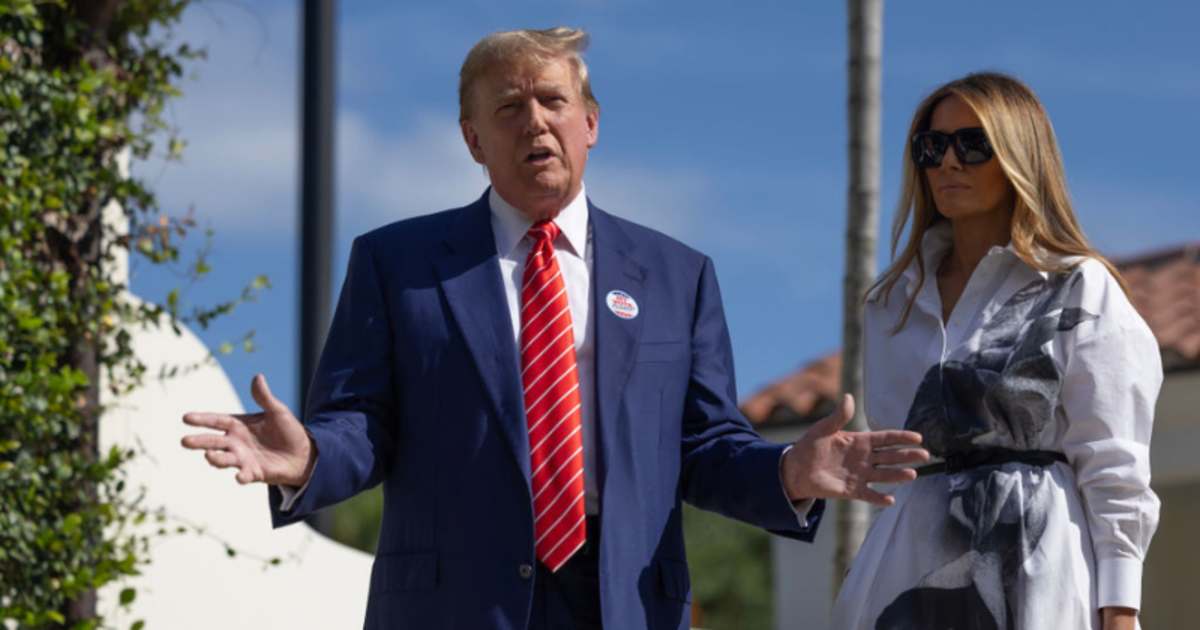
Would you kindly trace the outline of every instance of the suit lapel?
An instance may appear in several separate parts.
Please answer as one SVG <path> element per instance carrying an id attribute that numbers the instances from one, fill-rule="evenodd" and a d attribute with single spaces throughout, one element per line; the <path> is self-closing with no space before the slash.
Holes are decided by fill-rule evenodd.
<path id="1" fill-rule="evenodd" d="M 473 358 L 501 429 L 527 482 L 530 476 L 528 436 L 521 392 L 520 371 L 509 312 L 500 274 L 486 193 L 481 199 L 466 208 L 445 239 L 446 251 L 435 263 L 445 297 Z"/>
<path id="2" fill-rule="evenodd" d="M 607 298 L 611 292 L 618 291 L 627 294 L 636 301 L 644 303 L 643 292 L 646 269 L 635 261 L 634 243 L 614 219 L 589 202 L 589 216 L 593 232 L 593 302 L 591 309 L 594 314 L 595 330 L 595 382 L 598 445 L 596 477 L 602 497 L 607 472 L 605 446 L 619 443 L 616 437 L 618 416 L 622 394 L 633 365 L 644 318 L 644 313 L 629 319 L 618 317 L 608 306 Z"/>

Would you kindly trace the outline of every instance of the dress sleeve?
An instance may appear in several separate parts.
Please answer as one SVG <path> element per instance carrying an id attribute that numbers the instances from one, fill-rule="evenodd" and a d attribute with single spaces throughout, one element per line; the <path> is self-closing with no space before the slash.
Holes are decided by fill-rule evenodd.
<path id="1" fill-rule="evenodd" d="M 1142 567 L 1145 555 L 1158 523 L 1160 502 L 1150 487 L 1149 445 L 1155 407 L 1163 376 L 1158 344 L 1141 318 L 1135 322 L 1095 331 L 1075 344 L 1066 362 L 1061 401 L 1068 422 L 1063 443 L 1064 451 L 1075 472 L 1093 544 L 1098 605 L 1140 608 Z"/>

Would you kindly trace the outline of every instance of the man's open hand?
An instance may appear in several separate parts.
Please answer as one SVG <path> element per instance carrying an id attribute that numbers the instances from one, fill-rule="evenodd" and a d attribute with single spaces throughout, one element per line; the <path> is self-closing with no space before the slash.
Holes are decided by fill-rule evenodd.
<path id="1" fill-rule="evenodd" d="M 881 505 L 892 505 L 894 498 L 867 487 L 872 482 L 890 483 L 907 482 L 916 478 L 916 471 L 909 466 L 929 461 L 929 453 L 918 446 L 921 442 L 921 435 L 915 432 L 898 430 L 870 432 L 848 432 L 842 430 L 854 415 L 854 399 L 847 394 L 833 414 L 817 422 L 793 445 L 784 458 L 782 475 L 788 499 L 837 498 L 862 500 Z"/>
<path id="2" fill-rule="evenodd" d="M 308 481 L 315 458 L 315 451 L 310 438 L 303 426 L 285 405 L 271 394 L 264 376 L 260 374 L 254 377 L 251 387 L 252 396 L 262 408 L 262 412 L 251 414 L 233 414 L 198 412 L 189 412 L 183 416 L 183 422 L 192 426 L 214 429 L 221 432 L 187 435 L 181 441 L 185 448 L 204 451 L 206 460 L 215 468 L 238 468 L 236 479 L 241 484 L 263 482 L 274 485 L 302 486 Z"/>

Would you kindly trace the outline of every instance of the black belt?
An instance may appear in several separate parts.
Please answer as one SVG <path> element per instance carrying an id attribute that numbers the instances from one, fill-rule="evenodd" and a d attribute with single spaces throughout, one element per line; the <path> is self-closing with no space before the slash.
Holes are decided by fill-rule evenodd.
<path id="1" fill-rule="evenodd" d="M 1068 463 L 1066 456 L 1062 452 L 1038 450 L 1018 450 L 1002 448 L 984 448 L 947 454 L 944 461 L 916 468 L 918 477 L 944 473 L 954 473 L 985 466 L 997 466 L 1014 462 L 1043 467 L 1052 465 L 1056 462 Z"/>

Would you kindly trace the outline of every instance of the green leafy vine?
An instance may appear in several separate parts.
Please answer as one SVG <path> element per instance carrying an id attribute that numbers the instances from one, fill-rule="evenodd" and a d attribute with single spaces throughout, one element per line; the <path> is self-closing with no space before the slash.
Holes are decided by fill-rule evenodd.
<path id="1" fill-rule="evenodd" d="M 153 190 L 122 170 L 119 156 L 127 150 L 134 160 L 177 159 L 184 145 L 163 115 L 166 102 L 178 96 L 184 64 L 203 57 L 203 52 L 172 41 L 172 27 L 177 25 L 188 0 L 0 0 L 0 623 L 23 628 L 102 628 L 107 622 L 96 609 L 95 590 L 135 574 L 149 559 L 151 535 L 141 524 L 164 516 L 125 488 L 124 465 L 138 453 L 132 448 L 99 449 L 100 382 L 116 397 L 136 389 L 148 375 L 132 349 L 133 332 L 143 328 L 194 324 L 203 327 L 269 286 L 265 278 L 256 278 L 238 298 L 207 308 L 186 309 L 175 291 L 162 304 L 121 299 L 127 287 L 113 279 L 113 264 L 126 253 L 157 264 L 179 264 L 181 240 L 197 225 L 190 214 L 174 219 L 160 212 Z M 118 203 L 128 224 L 128 232 L 117 232 L 104 219 L 104 210 Z M 197 279 L 209 271 L 203 249 L 186 273 Z M 137 598 L 135 589 L 123 588 L 117 604 L 129 608 Z M 240 341 L 251 350 L 252 335 Z"/>

